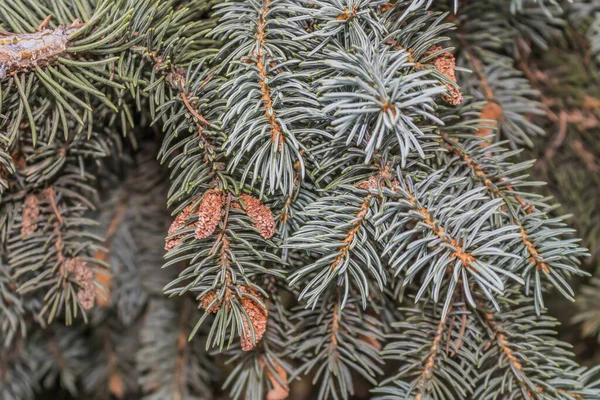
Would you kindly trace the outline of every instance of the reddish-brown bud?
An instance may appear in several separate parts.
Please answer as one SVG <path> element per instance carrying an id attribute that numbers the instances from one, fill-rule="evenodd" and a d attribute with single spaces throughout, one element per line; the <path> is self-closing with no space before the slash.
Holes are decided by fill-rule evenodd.
<path id="1" fill-rule="evenodd" d="M 198 220 L 196 224 L 195 239 L 203 239 L 209 237 L 214 231 L 220 222 L 222 210 L 225 202 L 225 198 L 221 190 L 211 189 L 206 192 L 198 208 Z"/>
<path id="2" fill-rule="evenodd" d="M 252 298 L 244 295 L 240 300 L 242 306 L 250 318 L 251 327 L 246 317 L 243 318 L 244 329 L 244 333 L 240 338 L 242 350 L 247 351 L 252 350 L 261 340 L 266 330 L 268 315 L 267 310 L 260 304 Z M 250 294 L 260 300 L 264 300 L 262 294 L 256 290 L 248 286 L 240 286 L 240 291 Z M 254 332 L 255 341 L 253 344 L 252 329 Z"/>
<path id="3" fill-rule="evenodd" d="M 245 205 L 246 214 L 254 221 L 254 226 L 258 229 L 261 236 L 267 239 L 273 236 L 275 232 L 275 221 L 270 208 L 262 204 L 261 201 L 254 197 L 243 193 L 240 198 Z"/>
<path id="4" fill-rule="evenodd" d="M 37 222 L 40 212 L 39 204 L 39 200 L 37 196 L 32 194 L 26 196 L 22 213 L 22 218 L 21 233 L 20 231 L 21 239 L 31 235 L 37 230 L 38 226 Z"/>

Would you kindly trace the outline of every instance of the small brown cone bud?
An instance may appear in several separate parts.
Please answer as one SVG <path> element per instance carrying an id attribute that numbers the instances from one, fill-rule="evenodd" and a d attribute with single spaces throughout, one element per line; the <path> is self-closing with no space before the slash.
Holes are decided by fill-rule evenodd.
<path id="1" fill-rule="evenodd" d="M 220 308 L 220 304 L 221 303 L 217 302 L 211 306 L 211 304 L 215 299 L 217 296 L 215 292 L 211 291 L 203 295 L 201 299 L 200 299 L 202 307 L 203 308 L 209 313 L 216 313 Z"/>
<path id="2" fill-rule="evenodd" d="M 84 259 L 79 257 L 66 259 L 63 264 L 66 271 L 70 274 L 72 274 L 73 279 L 82 285 L 78 290 L 77 295 L 79 302 L 84 310 L 89 310 L 94 306 L 96 294 L 94 282 L 94 274 Z"/>
<path id="3" fill-rule="evenodd" d="M 267 239 L 273 236 L 275 232 L 275 221 L 270 208 L 262 204 L 261 201 L 254 197 L 246 194 L 240 195 L 240 199 L 244 202 L 247 214 L 254 222 L 254 226 L 258 229 L 260 234 L 263 238 Z"/>
<path id="4" fill-rule="evenodd" d="M 252 327 L 248 323 L 247 318 L 243 317 L 244 331 L 245 334 L 240 337 L 241 348 L 245 351 L 250 351 L 259 343 L 265 333 L 268 316 L 268 311 L 253 299 L 244 295 L 240 300 L 243 308 L 249 316 Z M 252 288 L 247 286 L 241 286 L 240 289 L 244 292 L 248 293 L 261 300 L 265 300 L 259 292 Z M 252 336 L 252 328 L 254 329 L 255 343 L 253 343 Z"/>
<path id="5" fill-rule="evenodd" d="M 456 65 L 456 61 L 454 55 L 449 52 L 445 52 L 434 59 L 434 68 L 455 83 L 457 82 L 455 73 Z M 463 101 L 463 97 L 458 88 L 449 84 L 445 84 L 448 90 L 448 92 L 442 95 L 442 99 L 447 103 L 451 105 L 458 105 Z M 437 52 L 443 48 L 440 46 L 434 46 L 425 54 L 431 54 Z"/>
<path id="6" fill-rule="evenodd" d="M 22 215 L 21 238 L 24 238 L 31 235 L 36 231 L 38 227 L 37 220 L 40 214 L 39 201 L 38 197 L 36 195 L 30 194 L 25 199 Z"/>
<path id="7" fill-rule="evenodd" d="M 198 220 L 196 224 L 195 239 L 203 239 L 209 237 L 215 230 L 221 219 L 221 215 L 225 200 L 223 193 L 219 190 L 211 189 L 206 192 L 198 208 Z"/>
<path id="8" fill-rule="evenodd" d="M 95 286 L 93 282 L 83 282 L 83 287 L 78 290 L 77 295 L 78 299 L 81 304 L 83 309 L 86 310 L 93 308 L 95 301 L 96 295 Z"/>
<path id="9" fill-rule="evenodd" d="M 189 216 L 193 213 L 194 209 L 193 204 L 190 204 L 180 212 L 170 226 L 168 232 L 169 236 L 175 233 L 181 229 L 184 225 Z M 181 235 L 176 235 L 172 237 L 165 240 L 165 250 L 169 251 L 181 244 Z"/>

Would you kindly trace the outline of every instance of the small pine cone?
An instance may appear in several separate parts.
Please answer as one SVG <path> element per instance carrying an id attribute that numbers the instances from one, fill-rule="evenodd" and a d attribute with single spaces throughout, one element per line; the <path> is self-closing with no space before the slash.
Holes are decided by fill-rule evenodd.
<path id="1" fill-rule="evenodd" d="M 87 263 L 83 258 L 80 257 L 68 258 L 64 263 L 66 271 L 74 275 L 74 279 L 79 282 L 89 281 L 93 281 L 94 275 L 92 271 L 89 267 Z"/>
<path id="2" fill-rule="evenodd" d="M 168 231 L 168 235 L 172 235 L 181 229 L 185 224 L 188 218 L 194 211 L 195 207 L 193 207 L 193 203 L 183 209 L 177 216 L 170 226 Z M 172 237 L 165 240 L 165 250 L 169 251 L 181 244 L 181 239 L 182 235 L 176 235 Z"/>
<path id="3" fill-rule="evenodd" d="M 90 310 L 94 306 L 96 295 L 95 285 L 94 285 L 93 281 L 87 281 L 83 282 L 83 286 L 79 289 L 77 293 L 77 297 L 81 305 L 84 310 Z"/>
<path id="4" fill-rule="evenodd" d="M 164 246 L 165 251 L 169 251 L 181 245 L 181 236 L 177 235 L 177 236 L 167 239 L 166 238 L 165 244 L 165 248 Z"/>
<path id="5" fill-rule="evenodd" d="M 225 200 L 223 193 L 220 190 L 212 189 L 206 192 L 198 208 L 198 220 L 196 224 L 195 239 L 203 239 L 209 237 L 213 233 L 221 219 L 221 215 Z"/>
<path id="6" fill-rule="evenodd" d="M 220 308 L 220 303 L 218 302 L 210 306 L 211 304 L 217 296 L 215 292 L 214 291 L 210 291 L 201 297 L 200 301 L 201 301 L 202 308 L 204 308 L 206 312 L 211 313 L 216 313 Z"/>
<path id="7" fill-rule="evenodd" d="M 260 341 L 265 333 L 268 316 L 267 310 L 250 297 L 245 296 L 240 299 L 243 308 L 247 313 L 250 318 L 254 332 L 255 339 L 255 343 L 253 343 L 252 336 L 252 330 L 246 318 L 243 318 L 244 330 L 245 335 L 241 335 L 240 340 L 242 350 L 249 351 L 253 349 Z M 248 286 L 240 286 L 241 291 L 248 293 L 261 300 L 265 299 L 260 293 L 254 289 Z"/>
<path id="8" fill-rule="evenodd" d="M 79 282 L 82 286 L 78 289 L 77 296 L 81 305 L 84 310 L 89 310 L 94 306 L 96 294 L 94 282 L 94 274 L 84 259 L 80 257 L 76 257 L 65 260 L 63 265 L 65 270 L 70 274 L 72 274 L 75 281 Z"/>
<path id="9" fill-rule="evenodd" d="M 243 193 L 240 198 L 245 204 L 247 214 L 254 222 L 254 226 L 258 229 L 260 234 L 263 238 L 267 239 L 273 236 L 275 232 L 275 223 L 273 215 L 270 208 L 262 204 L 261 201 L 254 197 Z"/>
<path id="10" fill-rule="evenodd" d="M 455 83 L 457 82 L 455 73 L 456 65 L 456 61 L 454 55 L 449 52 L 445 52 L 434 60 L 434 65 L 437 71 L 438 71 Z M 447 103 L 451 105 L 458 105 L 463 101 L 463 97 L 458 88 L 450 84 L 446 84 L 448 92 L 442 95 L 442 99 Z M 440 46 L 434 46 L 425 54 L 431 54 L 437 52 L 443 48 Z"/>
<path id="11" fill-rule="evenodd" d="M 22 215 L 21 238 L 24 238 L 31 235 L 36 231 L 38 227 L 37 220 L 40 214 L 39 201 L 38 197 L 36 195 L 30 194 L 25 199 Z"/>

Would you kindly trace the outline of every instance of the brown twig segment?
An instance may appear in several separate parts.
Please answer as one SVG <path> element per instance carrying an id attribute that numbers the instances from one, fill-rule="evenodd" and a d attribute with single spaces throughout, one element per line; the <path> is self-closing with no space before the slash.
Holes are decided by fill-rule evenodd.
<path id="1" fill-rule="evenodd" d="M 356 235 L 366 220 L 371 200 L 374 195 L 370 192 L 363 200 L 358 211 L 354 216 L 354 221 L 346 236 L 342 241 L 343 245 L 338 251 L 339 254 L 331 265 L 331 269 L 334 270 L 341 264 L 348 253 Z M 369 179 L 359 182 L 355 186 L 360 189 L 370 191 L 377 188 L 382 178 L 384 179 L 391 180 L 390 166 L 389 164 L 380 169 L 376 175 L 372 175 Z"/>
<path id="2" fill-rule="evenodd" d="M 584 398 L 584 396 L 580 394 L 574 393 L 572 393 L 566 390 L 562 389 L 557 389 L 556 392 L 564 394 L 574 399 L 579 400 L 583 400 Z"/>
<path id="3" fill-rule="evenodd" d="M 596 162 L 596 155 L 587 149 L 586 150 L 584 143 L 579 139 L 575 139 L 570 142 L 572 147 L 581 159 L 586 166 L 588 172 L 596 174 L 600 172 L 600 167 Z"/>
<path id="4" fill-rule="evenodd" d="M 331 269 L 334 270 L 341 264 L 348 253 L 356 235 L 359 231 L 363 223 L 365 222 L 369 207 L 372 195 L 370 194 L 365 197 L 365 198 L 361 204 L 359 211 L 355 215 L 355 219 L 345 238 L 342 241 L 343 245 L 338 251 L 339 255 L 337 257 L 331 265 Z"/>
<path id="5" fill-rule="evenodd" d="M 381 107 L 381 111 L 384 113 L 390 112 L 391 114 L 394 118 L 397 116 L 398 112 L 397 107 L 393 104 L 386 100 L 381 99 L 379 100 L 383 102 L 383 106 Z"/>
<path id="6" fill-rule="evenodd" d="M 184 103 L 184 104 L 188 110 L 198 121 L 202 123 L 210 126 L 210 123 L 201 115 L 196 111 L 190 102 L 185 92 L 186 91 L 181 89 L 180 94 Z"/>
<path id="7" fill-rule="evenodd" d="M 459 157 L 468 168 L 472 170 L 475 176 L 480 179 L 483 184 L 494 197 L 498 198 L 502 198 L 501 194 L 495 182 L 488 175 L 478 162 L 474 160 L 464 151 L 453 144 L 454 140 L 450 138 L 445 134 L 442 135 L 446 140 L 445 148 L 451 153 Z M 505 185 L 506 189 L 513 194 L 513 196 L 519 203 L 526 214 L 531 214 L 535 211 L 535 207 L 522 198 L 520 195 L 516 194 L 514 188 L 509 185 Z M 501 178 L 498 183 L 501 182 L 507 178 Z"/>
<path id="8" fill-rule="evenodd" d="M 440 349 L 440 343 L 443 339 L 444 329 L 447 321 L 447 317 L 440 320 L 431 346 L 429 354 L 424 364 L 424 368 L 419 377 L 418 392 L 415 397 L 415 400 L 422 400 L 427 390 L 426 384 L 432 379 L 436 358 Z"/>
<path id="9" fill-rule="evenodd" d="M 377 337 L 366 335 L 368 334 L 359 333 L 358 338 L 360 340 L 370 345 L 375 349 L 380 352 L 383 348 L 383 346 L 380 340 L 379 341 Z M 366 322 L 367 325 L 370 326 L 374 327 L 374 323 Z M 368 314 L 376 318 L 377 317 L 376 313 L 370 313 Z"/>
<path id="10" fill-rule="evenodd" d="M 493 101 L 488 101 L 481 110 L 479 117 L 479 119 L 492 121 L 496 125 L 502 116 L 503 112 L 501 107 L 497 103 Z M 493 133 L 492 127 L 486 126 L 482 126 L 477 131 L 476 135 L 480 137 L 487 137 Z M 486 147 L 490 145 L 490 143 L 482 142 L 481 145 L 482 147 Z"/>
<path id="11" fill-rule="evenodd" d="M 291 206 L 294 199 L 294 195 L 288 195 L 281 208 L 281 213 L 277 219 L 278 222 L 283 222 L 284 224 L 287 223 L 290 215 Z"/>
<path id="12" fill-rule="evenodd" d="M 67 26 L 60 26 L 54 29 L 45 29 L 39 32 L 13 34 L 0 37 L 0 80 L 10 75 L 31 70 L 37 67 L 43 67 L 47 66 L 56 60 L 60 56 L 66 55 L 69 35 L 76 30 L 77 20 L 73 25 Z"/>
<path id="13" fill-rule="evenodd" d="M 567 134 L 568 126 L 567 114 L 565 110 L 562 110 L 559 114 L 558 120 L 559 126 L 559 130 L 556 136 L 550 146 L 546 150 L 544 154 L 544 159 L 546 162 L 552 159 L 555 155 L 558 150 L 563 143 L 565 139 Z"/>
<path id="14" fill-rule="evenodd" d="M 530 389 L 526 384 L 521 377 L 516 374 L 523 374 L 523 367 L 517 356 L 515 354 L 510 346 L 510 343 L 507 337 L 503 332 L 501 327 L 494 320 L 494 314 L 490 313 L 485 313 L 484 316 L 487 323 L 494 335 L 494 337 L 501 351 L 507 359 L 518 382 L 526 395 L 528 400 L 532 400 L 536 399 Z"/>
<path id="15" fill-rule="evenodd" d="M 48 187 L 50 188 L 44 190 L 41 194 L 42 198 L 46 199 L 49 201 L 55 215 L 59 224 L 62 225 L 63 223 L 63 219 L 61 214 L 56 203 L 56 196 L 55 192 L 54 187 Z"/>
<path id="16" fill-rule="evenodd" d="M 543 271 L 549 274 L 550 273 L 550 269 L 548 265 L 540 260 L 540 256 L 538 251 L 533 244 L 529 239 L 524 227 L 521 226 L 521 230 L 520 233 L 522 240 L 530 254 L 530 262 L 534 263 L 538 271 L 542 270 Z"/>
<path id="17" fill-rule="evenodd" d="M 466 153 L 460 150 L 448 142 L 446 142 L 446 148 L 452 153 L 458 156 L 464 162 L 466 166 L 472 170 L 475 176 L 479 178 L 493 197 L 502 198 L 501 194 L 498 188 L 480 165 L 469 157 Z M 524 226 L 520 220 L 513 221 L 520 226 L 520 233 L 522 241 L 530 255 L 530 261 L 535 264 L 537 270 L 550 273 L 550 269 L 549 265 L 541 260 L 539 252 L 529 238 Z M 518 195 L 514 194 L 515 199 L 517 200 L 526 214 L 531 214 L 535 211 L 535 207 L 527 202 Z M 514 189 L 509 185 L 505 186 L 509 192 L 514 192 Z"/>
<path id="18" fill-rule="evenodd" d="M 37 31 L 41 31 L 46 29 L 52 17 L 52 15 L 47 15 L 42 22 L 38 25 L 36 29 Z"/>
<path id="19" fill-rule="evenodd" d="M 332 316 L 331 331 L 330 336 L 330 340 L 331 346 L 335 349 L 338 344 L 338 340 L 337 336 L 339 329 L 340 308 L 339 299 L 339 293 L 338 295 L 333 309 Z"/>
<path id="20" fill-rule="evenodd" d="M 208 147 L 213 147 L 208 142 L 202 133 L 206 126 L 211 126 L 211 123 L 202 116 L 199 111 L 195 108 L 196 104 L 189 99 L 186 89 L 185 69 L 174 65 L 163 57 L 145 47 L 141 47 L 137 50 L 151 61 L 156 72 L 161 74 L 165 77 L 165 81 L 169 83 L 171 87 L 178 91 L 182 101 L 190 114 L 195 118 L 199 136 Z M 200 85 L 197 90 L 202 90 L 210 81 L 214 75 L 213 71 Z M 205 152 L 208 150 L 205 147 Z"/>
<path id="21" fill-rule="evenodd" d="M 271 128 L 271 140 L 273 144 L 278 144 L 278 151 L 281 151 L 285 139 L 280 125 L 277 121 L 277 116 L 273 106 L 273 102 L 271 98 L 271 90 L 268 83 L 269 79 L 267 73 L 267 64 L 266 60 L 268 56 L 265 49 L 266 41 L 265 37 L 266 33 L 265 29 L 267 24 L 267 16 L 270 10 L 271 0 L 264 0 L 258 18 L 256 33 L 256 43 L 252 56 L 255 60 L 255 64 L 258 70 L 260 91 L 262 95 L 263 106 L 265 110 L 265 115 Z"/>
<path id="22" fill-rule="evenodd" d="M 470 264 L 477 259 L 471 254 L 463 249 L 459 241 L 458 241 L 447 234 L 441 225 L 436 224 L 429 212 L 425 207 L 419 206 L 414 195 L 409 193 L 409 197 L 407 201 L 412 204 L 415 210 L 424 217 L 424 222 L 439 238 L 443 240 L 455 249 L 453 256 L 461 261 L 463 267 L 470 269 L 474 269 Z"/>
<path id="23" fill-rule="evenodd" d="M 468 59 L 473 69 L 478 78 L 482 88 L 485 98 L 489 101 L 494 101 L 495 98 L 494 93 L 490 85 L 484 72 L 483 64 L 475 54 L 470 45 L 462 35 L 459 35 L 459 39 L 463 49 L 466 53 Z"/>
<path id="24" fill-rule="evenodd" d="M 482 313 L 485 321 L 493 334 L 493 337 L 510 366 L 513 373 L 523 391 L 527 397 L 527 400 L 535 400 L 543 398 L 555 398 L 552 396 L 549 397 L 546 389 L 542 386 L 537 386 L 533 392 L 524 380 L 525 374 L 529 368 L 523 365 L 523 360 L 519 358 L 519 347 L 517 344 L 517 351 L 513 350 L 510 341 L 510 336 L 505 333 L 503 328 L 500 323 L 496 322 L 492 313 Z M 562 393 L 574 399 L 583 399 L 583 396 L 568 391 L 564 389 L 555 389 L 555 393 Z M 538 368 L 541 366 L 536 365 L 532 365 L 533 368 Z"/>
<path id="25" fill-rule="evenodd" d="M 295 198 L 300 189 L 299 182 L 300 177 L 301 173 L 301 165 L 300 160 L 296 160 L 293 165 L 294 171 L 294 178 L 293 185 L 295 194 L 293 193 L 287 196 L 281 208 L 281 212 L 277 219 L 277 222 L 287 223 L 290 213 L 292 204 Z M 304 153 L 304 150 L 300 150 L 301 157 Z"/>

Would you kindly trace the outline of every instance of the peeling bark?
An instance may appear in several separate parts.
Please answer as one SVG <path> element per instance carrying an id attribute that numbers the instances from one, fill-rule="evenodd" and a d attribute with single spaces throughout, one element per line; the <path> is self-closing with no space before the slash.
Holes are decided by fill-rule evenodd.
<path id="1" fill-rule="evenodd" d="M 27 33 L 13 34 L 5 36 L 0 36 L 0 80 L 9 75 L 30 70 L 39 66 L 44 67 L 54 62 L 57 58 L 66 54 L 69 35 L 75 31 L 79 25 L 75 24 L 68 26 L 60 26 L 54 29 L 47 29 L 33 33 Z"/>

